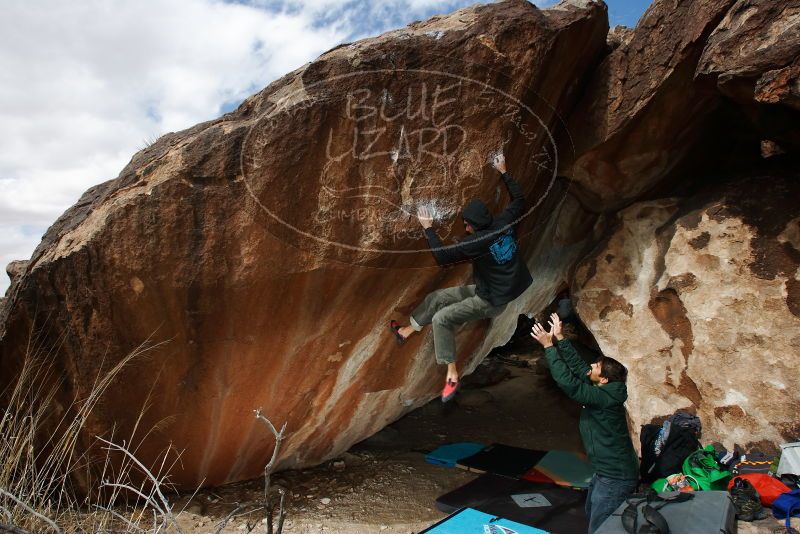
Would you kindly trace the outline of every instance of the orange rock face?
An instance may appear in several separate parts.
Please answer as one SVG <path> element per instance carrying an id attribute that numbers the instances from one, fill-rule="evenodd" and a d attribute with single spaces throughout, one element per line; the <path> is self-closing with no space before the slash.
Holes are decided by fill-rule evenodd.
<path id="1" fill-rule="evenodd" d="M 288 431 L 277 468 L 304 467 L 329 459 L 437 395 L 444 373 L 434 363 L 432 339 L 427 331 L 398 348 L 387 328 L 389 319 L 403 319 L 430 290 L 468 282 L 468 266 L 436 267 L 414 215 L 422 204 L 434 209 L 438 234 L 450 245 L 464 232 L 459 209 L 474 196 L 498 211 L 508 197 L 488 158 L 502 149 L 529 202 L 517 231 L 535 283 L 494 320 L 466 325 L 458 334 L 459 366 L 466 373 L 514 331 L 518 313 L 540 311 L 569 280 L 579 298 L 577 310 L 604 350 L 631 366 L 629 409 L 635 424 L 687 407 L 698 411 L 712 440 L 730 429 L 736 442 L 797 440 L 797 384 L 786 356 L 796 352 L 800 298 L 796 196 L 798 86 L 796 2 L 718 0 L 654 1 L 635 29 L 609 29 L 603 3 L 567 0 L 544 12 L 523 0 L 469 8 L 332 50 L 247 99 L 234 113 L 163 137 L 134 156 L 118 178 L 92 188 L 49 229 L 30 261 L 11 265 L 12 284 L 0 307 L 0 389 L 15 382 L 32 331 L 59 378 L 55 415 L 89 393 L 97 377 L 147 340 L 162 343 L 127 366 L 87 421 L 80 449 L 91 449 L 96 435 L 129 438 L 143 410 L 134 441 L 151 429 L 136 455 L 149 464 L 171 443 L 184 454 L 171 479 L 180 486 L 213 485 L 259 476 L 272 449 L 272 438 L 252 417 L 256 407 Z M 730 188 L 746 167 L 747 188 Z M 756 42 L 758 52 L 738 53 Z"/>
<path id="2" fill-rule="evenodd" d="M 167 134 L 134 157 L 118 178 L 91 189 L 51 227 L 24 272 L 16 276 L 2 311 L 2 382 L 9 383 L 19 367 L 31 327 L 38 330 L 44 343 L 56 348 L 52 363 L 63 380 L 57 397 L 62 406 L 89 393 L 95 378 L 148 338 L 164 344 L 127 366 L 88 421 L 82 447 L 90 447 L 95 435 L 129 436 L 142 409 L 141 429 L 154 429 L 136 452 L 147 464 L 170 443 L 184 453 L 172 479 L 180 485 L 218 484 L 259 476 L 271 450 L 273 440 L 255 420 L 252 411 L 260 406 L 276 424 L 289 423 L 278 468 L 307 466 L 335 456 L 437 394 L 443 374 L 434 364 L 431 336 L 426 333 L 398 349 L 386 327 L 390 318 L 402 319 L 429 290 L 467 282 L 467 268 L 440 269 L 435 265 L 413 215 L 421 203 L 435 207 L 439 234 L 450 243 L 463 231 L 458 211 L 467 199 L 479 196 L 495 209 L 503 208 L 508 196 L 488 163 L 490 154 L 502 149 L 532 201 L 519 230 L 524 239 L 546 206 L 572 206 L 556 180 L 558 115 L 569 114 L 576 94 L 602 53 L 607 27 L 604 6 L 590 3 L 540 11 L 527 2 L 517 1 L 467 9 L 360 42 L 340 46 L 247 99 L 237 111 L 182 132 Z M 460 364 L 468 370 L 481 357 L 489 323 L 476 323 L 459 332 Z M 513 326 L 515 309 L 497 324 Z"/>

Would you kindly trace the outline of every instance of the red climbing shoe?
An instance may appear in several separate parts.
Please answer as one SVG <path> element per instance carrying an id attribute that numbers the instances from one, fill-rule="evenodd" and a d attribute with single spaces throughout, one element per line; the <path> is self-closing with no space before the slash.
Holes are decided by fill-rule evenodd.
<path id="1" fill-rule="evenodd" d="M 447 379 L 446 383 L 442 392 L 441 400 L 445 403 L 453 399 L 455 396 L 460 386 L 460 382 Z"/>
<path id="2" fill-rule="evenodd" d="M 389 326 L 395 337 L 396 342 L 398 346 L 403 345 L 407 338 L 403 336 L 399 333 L 399 329 L 401 328 L 400 324 L 396 320 L 391 320 Z"/>

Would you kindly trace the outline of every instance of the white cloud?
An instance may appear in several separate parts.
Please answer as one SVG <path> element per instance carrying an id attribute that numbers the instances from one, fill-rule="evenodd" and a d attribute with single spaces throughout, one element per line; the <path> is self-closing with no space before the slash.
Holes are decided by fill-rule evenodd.
<path id="1" fill-rule="evenodd" d="M 202 0 L 186 0 L 125 2 L 83 1 L 78 3 L 55 1 L 5 1 L 0 24 L 0 167 L 0 263 L 30 257 L 44 230 L 90 186 L 115 176 L 146 140 L 165 132 L 179 130 L 219 115 L 222 104 L 239 101 L 282 74 L 300 66 L 347 36 L 343 30 L 314 26 L 307 13 L 278 14 L 250 6 Z M 0 291 L 5 291 L 9 280 L 1 276 Z"/>

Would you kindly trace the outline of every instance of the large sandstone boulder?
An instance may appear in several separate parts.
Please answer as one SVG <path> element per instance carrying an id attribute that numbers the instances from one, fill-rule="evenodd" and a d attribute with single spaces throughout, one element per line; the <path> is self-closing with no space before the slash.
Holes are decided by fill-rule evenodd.
<path id="1" fill-rule="evenodd" d="M 706 132 L 710 117 L 718 104 L 717 92 L 706 90 L 692 79 L 705 41 L 735 0 L 704 0 L 688 2 L 656 1 L 646 11 L 633 31 L 618 30 L 609 35 L 609 44 L 613 49 L 596 70 L 582 99 L 569 121 L 568 133 L 575 147 L 574 157 L 561 157 L 562 173 L 574 180 L 582 197 L 596 209 L 613 210 L 626 205 L 670 177 L 695 147 Z"/>
<path id="2" fill-rule="evenodd" d="M 737 106 L 763 137 L 796 150 L 800 147 L 800 81 L 800 0 L 786 0 L 778 2 L 768 0 L 738 0 L 708 38 L 697 68 L 697 77 L 712 79 L 721 93 L 736 102 Z"/>
<path id="3" fill-rule="evenodd" d="M 800 26 L 797 21 L 800 3 L 793 1 L 710 0 L 679 2 L 655 0 L 633 30 L 616 29 L 608 35 L 610 52 L 595 72 L 577 108 L 570 117 L 566 143 L 574 142 L 574 153 L 568 150 L 559 160 L 562 173 L 575 181 L 576 191 L 584 202 L 599 210 L 614 211 L 645 195 L 662 196 L 693 173 L 711 174 L 721 167 L 748 166 L 758 159 L 761 140 L 777 143 L 779 151 L 798 150 L 800 140 L 797 125 L 800 120 Z"/>
<path id="4" fill-rule="evenodd" d="M 508 198 L 488 161 L 489 154 L 503 147 L 531 202 L 520 228 L 524 248 L 535 245 L 527 234 L 537 220 L 573 248 L 561 255 L 537 254 L 531 264 L 549 264 L 555 275 L 540 280 L 524 302 L 545 301 L 561 281 L 594 223 L 556 177 L 558 149 L 553 139 L 560 115 L 568 115 L 585 81 L 603 51 L 608 27 L 604 4 L 568 1 L 544 12 L 521 0 L 468 8 L 374 38 L 337 47 L 246 100 L 234 113 L 164 137 L 136 155 L 118 178 L 92 188 L 49 229 L 22 276 L 16 277 L 0 314 L 0 387 L 16 376 L 31 330 L 53 351 L 52 363 L 62 381 L 57 398 L 60 407 L 87 396 L 97 377 L 146 340 L 163 343 L 124 369 L 87 422 L 81 448 L 89 448 L 97 435 L 129 437 L 144 409 L 136 439 L 151 430 L 136 454 L 148 464 L 170 443 L 184 452 L 171 480 L 182 486 L 222 483 L 259 476 L 273 444 L 271 437 L 252 417 L 255 407 L 288 430 L 278 468 L 307 466 L 331 458 L 437 394 L 443 376 L 434 364 L 430 334 L 421 335 L 399 350 L 385 327 L 390 318 L 404 316 L 429 290 L 466 282 L 466 268 L 436 268 L 413 214 L 420 203 L 436 208 L 439 232 L 449 242 L 462 231 L 458 210 L 468 197 L 481 197 L 497 210 Z M 488 322 L 469 325 L 459 334 L 460 362 L 467 371 L 489 347 L 512 332 L 518 309 L 510 308 L 487 337 Z M 561 213 L 554 219 L 542 213 L 544 208 Z"/>
<path id="5" fill-rule="evenodd" d="M 595 336 L 604 353 L 617 358 L 630 368 L 628 406 L 634 429 L 683 407 L 700 415 L 703 425 L 703 441 L 769 449 L 800 437 L 800 376 L 797 372 L 797 356 L 800 351 L 800 198 L 798 174 L 754 173 L 748 179 L 693 199 L 666 199 L 637 203 L 620 212 L 614 233 L 578 268 L 573 285 L 578 313 Z"/>

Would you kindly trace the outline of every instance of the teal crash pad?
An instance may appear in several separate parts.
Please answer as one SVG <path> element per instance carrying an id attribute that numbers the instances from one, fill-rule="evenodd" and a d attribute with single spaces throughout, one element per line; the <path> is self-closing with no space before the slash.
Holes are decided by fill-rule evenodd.
<path id="1" fill-rule="evenodd" d="M 448 467 L 454 467 L 459 460 L 473 455 L 484 449 L 486 445 L 470 442 L 462 442 L 458 443 L 447 444 L 439 447 L 425 456 L 426 461 L 431 464 L 440 465 Z"/>
<path id="2" fill-rule="evenodd" d="M 592 465 L 584 455 L 570 451 L 555 450 L 547 452 L 533 468 L 521 477 L 522 479 L 539 482 L 544 480 L 539 475 L 544 475 L 548 479 L 559 485 L 578 488 L 587 488 L 594 473 Z"/>
<path id="3" fill-rule="evenodd" d="M 549 534 L 546 531 L 485 513 L 471 508 L 464 508 L 425 530 L 419 534 L 536 534 Z"/>

